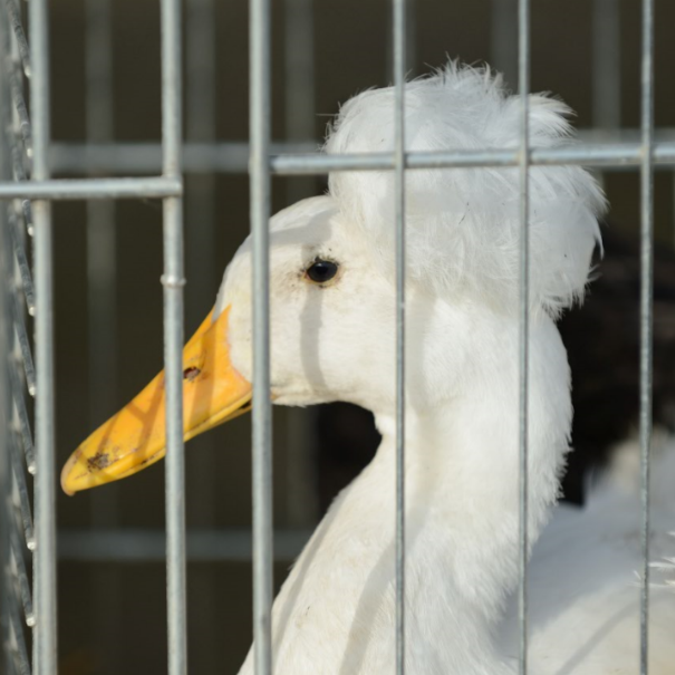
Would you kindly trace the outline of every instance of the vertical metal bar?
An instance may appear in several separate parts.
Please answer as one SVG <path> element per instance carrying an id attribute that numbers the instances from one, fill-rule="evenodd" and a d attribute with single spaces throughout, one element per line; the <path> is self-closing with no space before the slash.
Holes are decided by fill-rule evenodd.
<path id="1" fill-rule="evenodd" d="M 30 666 L 19 606 L 19 596 L 23 605 L 26 624 L 32 627 L 34 612 L 24 557 L 26 547 L 33 551 L 34 545 L 31 510 L 20 446 L 24 446 L 28 465 L 34 464 L 32 438 L 24 401 L 25 385 L 35 388 L 32 357 L 23 319 L 23 305 L 19 296 L 22 289 L 30 308 L 32 301 L 32 285 L 12 204 L 5 204 L 0 210 L 0 428 L 7 432 L 0 435 L 0 633 L 3 646 L 3 664 L 8 673 L 30 674 Z M 6 0 L 0 8 L 7 16 L 0 19 L 0 130 L 0 179 L 11 180 L 13 176 L 12 164 L 18 164 L 22 173 L 25 156 L 19 148 L 17 131 L 21 122 L 17 111 L 23 104 L 22 77 L 17 65 L 21 56 L 28 72 L 27 46 L 15 0 Z M 27 113 L 23 119 L 26 136 L 31 137 Z M 25 378 L 21 377 L 19 361 L 23 361 Z M 25 539 L 20 536 L 23 527 Z"/>
<path id="2" fill-rule="evenodd" d="M 593 69 L 592 104 L 593 126 L 605 130 L 617 130 L 621 125 L 621 80 L 620 57 L 620 8 L 618 0 L 593 0 L 593 24 L 592 39 Z"/>
<path id="3" fill-rule="evenodd" d="M 414 76 L 417 56 L 417 41 L 416 37 L 417 27 L 416 0 L 406 0 L 405 5 L 405 23 L 404 27 L 405 33 L 405 73 L 410 76 Z M 387 62 L 386 64 L 387 74 L 391 81 L 395 83 L 396 75 L 395 71 L 396 67 L 394 55 L 394 38 L 393 31 L 386 33 Z M 394 17 L 393 2 L 387 6 L 391 12 L 391 21 L 393 27 Z"/>
<path id="4" fill-rule="evenodd" d="M 394 157 L 395 163 L 395 196 L 396 244 L 395 250 L 396 270 L 396 510 L 395 525 L 396 555 L 396 675 L 404 675 L 405 669 L 405 359 L 405 193 L 405 104 L 406 32 L 406 0 L 393 0 L 393 63 L 394 67 L 395 131 Z"/>
<path id="5" fill-rule="evenodd" d="M 270 398 L 269 297 L 269 246 L 270 184 L 269 153 L 271 112 L 270 89 L 271 82 L 270 59 L 270 0 L 250 0 L 250 204 L 253 247 L 253 428 L 252 432 L 253 452 L 253 557 L 254 589 L 253 598 L 254 662 L 256 675 L 272 675 L 271 630 L 271 613 L 273 580 L 272 501 L 272 414 Z"/>
<path id="6" fill-rule="evenodd" d="M 640 431 L 641 497 L 642 514 L 641 533 L 642 555 L 642 580 L 640 598 L 640 675 L 647 675 L 648 667 L 649 572 L 650 498 L 650 454 L 652 423 L 652 379 L 653 361 L 652 357 L 653 297 L 653 149 L 654 115 L 653 107 L 654 93 L 653 84 L 654 0 L 642 0 L 642 48 L 641 105 L 642 157 L 640 176 L 641 182 L 641 296 L 640 319 Z"/>
<path id="7" fill-rule="evenodd" d="M 163 209 L 164 272 L 162 279 L 164 291 L 164 350 L 166 393 L 166 429 L 167 451 L 165 467 L 165 499 L 167 546 L 168 669 L 170 675 L 186 675 L 187 671 L 185 516 L 184 452 L 183 435 L 182 366 L 183 326 L 183 290 L 184 284 L 182 198 L 171 197 L 164 200 Z M 165 176 L 178 178 L 181 174 L 182 105 L 181 74 L 181 0 L 161 0 L 162 124 L 163 172 Z"/>
<path id="8" fill-rule="evenodd" d="M 519 311 L 519 520 L 519 674 L 527 674 L 527 613 L 528 607 L 527 584 L 527 563 L 529 547 L 528 528 L 528 507 L 529 487 L 528 464 L 528 416 L 529 302 L 529 94 L 530 48 L 529 34 L 530 20 L 530 0 L 519 0 L 518 13 L 518 71 L 519 93 L 521 101 L 520 148 L 520 260 Z"/>
<path id="9" fill-rule="evenodd" d="M 33 203 L 36 308 L 35 325 L 36 405 L 36 459 L 37 471 L 35 485 L 35 532 L 36 540 L 34 578 L 34 597 L 36 617 L 33 647 L 33 670 L 38 675 L 50 675 L 56 671 L 57 647 L 55 492 L 56 480 L 54 450 L 54 382 L 52 237 L 51 206 L 49 202 L 41 200 Z M 33 149 L 33 180 L 47 180 L 50 175 L 48 160 L 50 137 L 50 104 L 48 26 L 47 0 L 32 0 L 29 4 L 29 20 L 32 74 L 30 83 Z"/>

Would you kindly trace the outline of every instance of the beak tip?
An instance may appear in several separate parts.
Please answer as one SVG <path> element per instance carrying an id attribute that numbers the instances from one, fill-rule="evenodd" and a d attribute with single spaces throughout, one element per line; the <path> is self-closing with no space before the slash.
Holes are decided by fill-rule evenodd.
<path id="1" fill-rule="evenodd" d="M 71 497 L 78 491 L 77 480 L 74 475 L 74 469 L 78 459 L 79 454 L 76 450 L 71 456 L 63 467 L 60 478 L 60 482 L 62 490 L 67 496 Z"/>

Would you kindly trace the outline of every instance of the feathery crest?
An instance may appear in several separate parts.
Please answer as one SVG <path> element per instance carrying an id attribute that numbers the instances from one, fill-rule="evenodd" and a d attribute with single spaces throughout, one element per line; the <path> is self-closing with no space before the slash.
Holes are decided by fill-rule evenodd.
<path id="1" fill-rule="evenodd" d="M 407 269 L 410 280 L 445 296 L 468 292 L 491 304 L 513 310 L 517 305 L 519 277 L 519 208 L 520 184 L 518 167 L 415 170 L 406 171 L 406 241 Z M 570 166 L 537 166 L 530 169 L 530 296 L 533 308 L 542 307 L 553 315 L 583 296 L 594 246 L 600 239 L 597 219 L 605 210 L 605 198 L 595 180 L 582 168 Z M 520 99 L 507 93 L 500 77 L 486 68 L 477 69 L 450 62 L 445 68 L 405 85 L 405 142 L 407 151 L 502 149 L 519 147 L 521 111 Z M 335 172 L 329 176 L 329 190 L 345 216 L 363 228 L 387 273 L 394 273 L 394 172 Z M 325 148 L 326 153 L 392 152 L 394 145 L 394 89 L 390 87 L 365 91 L 346 102 L 329 132 Z M 554 147 L 570 142 L 571 129 L 566 118 L 572 111 L 562 102 L 541 94 L 529 96 L 530 144 L 535 147 Z"/>

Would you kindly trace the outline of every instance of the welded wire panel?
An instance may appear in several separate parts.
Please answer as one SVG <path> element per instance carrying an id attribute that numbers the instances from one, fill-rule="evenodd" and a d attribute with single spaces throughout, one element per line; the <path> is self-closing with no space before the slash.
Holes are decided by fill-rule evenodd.
<path id="1" fill-rule="evenodd" d="M 640 675 L 648 675 L 649 578 L 650 496 L 650 455 L 652 424 L 653 345 L 652 341 L 653 327 L 653 170 L 652 160 L 654 119 L 654 77 L 653 72 L 654 36 L 654 0 L 643 0 L 642 7 L 641 111 L 642 146 L 642 161 L 640 169 L 641 209 L 641 294 L 640 317 L 640 449 L 642 518 L 641 527 L 642 559 L 640 603 Z"/>
<path id="2" fill-rule="evenodd" d="M 518 0 L 518 90 L 521 101 L 520 150 L 519 164 L 520 172 L 520 253 L 519 316 L 519 557 L 518 561 L 519 579 L 518 604 L 519 628 L 519 674 L 526 675 L 528 668 L 528 615 L 527 564 L 529 551 L 528 520 L 529 477 L 528 468 L 528 434 L 529 320 L 529 178 L 529 107 L 530 43 L 529 39 L 530 21 L 530 0 Z"/>
<path id="3" fill-rule="evenodd" d="M 0 203 L 0 279 L 4 280 L 0 285 L 0 428 L 8 431 L 0 434 L 0 641 L 2 645 L 0 667 L 1 671 L 10 673 L 19 672 L 19 648 L 26 654 L 26 646 L 22 634 L 17 635 L 20 623 L 14 610 L 16 590 L 18 586 L 16 567 L 13 563 L 12 543 L 17 532 L 21 532 L 21 521 L 17 517 L 14 497 L 15 493 L 12 460 L 14 448 L 21 441 L 13 430 L 14 412 L 12 399 L 16 391 L 10 380 L 9 368 L 13 363 L 13 349 L 12 300 L 10 296 L 14 291 L 13 285 L 6 282 L 14 280 L 12 247 L 10 243 L 9 225 L 9 210 L 6 205 Z M 0 7 L 0 179 L 10 177 L 11 173 L 6 129 L 10 126 L 11 114 L 10 91 L 7 83 L 6 70 L 10 58 L 8 28 L 4 6 Z"/>
<path id="4" fill-rule="evenodd" d="M 31 204 L 6 202 L 0 205 L 0 277 L 2 281 L 0 304 L 0 391 L 0 428 L 5 430 L 0 456 L 1 487 L 0 524 L 3 551 L 0 608 L 5 629 L 3 651 L 7 657 L 8 672 L 31 673 L 25 627 L 33 627 L 35 620 L 34 600 L 29 570 L 31 552 L 35 547 L 35 535 L 26 473 L 35 473 L 36 464 L 31 427 L 25 399 L 36 392 L 36 375 L 26 321 L 26 310 L 32 314 L 34 310 L 34 289 L 25 248 L 26 233 L 32 226 Z M 30 73 L 28 46 L 21 22 L 18 6 L 13 0 L 5 0 L 0 6 L 0 179 L 8 183 L 25 179 L 32 166 L 32 132 L 24 95 L 24 76 Z"/>
<path id="5" fill-rule="evenodd" d="M 271 81 L 270 54 L 270 0 L 252 0 L 250 4 L 250 196 L 251 225 L 253 249 L 253 404 L 252 412 L 253 536 L 253 606 L 254 666 L 256 675 L 272 675 L 271 614 L 273 586 L 272 493 L 272 414 L 270 396 L 269 296 L 269 247 L 270 185 L 269 148 L 271 129 L 270 87 Z"/>
<path id="6" fill-rule="evenodd" d="M 403 675 L 405 671 L 405 400 L 405 246 L 405 93 L 406 49 L 406 0 L 394 0 L 392 31 L 394 83 L 395 127 L 394 162 L 395 166 L 395 217 L 396 307 L 396 436 L 395 535 L 396 625 L 396 675 Z"/>

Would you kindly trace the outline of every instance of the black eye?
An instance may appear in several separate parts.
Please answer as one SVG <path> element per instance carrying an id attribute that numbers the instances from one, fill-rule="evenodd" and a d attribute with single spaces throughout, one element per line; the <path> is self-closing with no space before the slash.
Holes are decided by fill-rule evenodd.
<path id="1" fill-rule="evenodd" d="M 336 274 L 338 270 L 338 266 L 335 262 L 319 259 L 318 259 L 307 269 L 306 273 L 307 277 L 312 281 L 316 283 L 324 283 L 331 280 Z"/>

